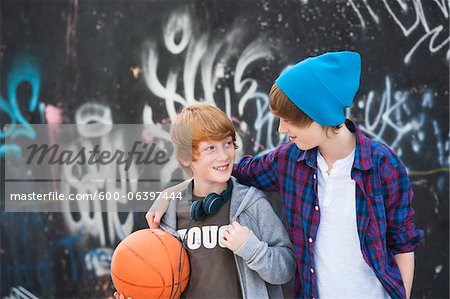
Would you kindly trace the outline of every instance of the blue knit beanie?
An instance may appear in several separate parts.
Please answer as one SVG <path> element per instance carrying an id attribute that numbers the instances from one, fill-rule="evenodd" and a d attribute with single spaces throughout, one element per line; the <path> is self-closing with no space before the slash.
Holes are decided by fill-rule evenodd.
<path id="1" fill-rule="evenodd" d="M 300 62 L 288 69 L 280 75 L 276 81 L 277 85 L 294 104 L 302 111 L 312 119 L 323 126 L 336 126 L 341 124 L 345 121 L 344 112 L 344 108 L 351 106 L 355 95 L 359 87 L 361 67 L 361 56 L 356 52 L 345 51 L 343 52 L 331 52 L 315 57 L 311 57 Z"/>

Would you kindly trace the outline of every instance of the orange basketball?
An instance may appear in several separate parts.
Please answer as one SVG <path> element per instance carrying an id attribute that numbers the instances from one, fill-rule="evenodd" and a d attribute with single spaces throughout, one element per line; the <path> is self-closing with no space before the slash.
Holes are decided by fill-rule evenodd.
<path id="1" fill-rule="evenodd" d="M 183 247 L 182 252 L 182 267 L 179 279 L 178 268 L 180 257 L 180 253 L 181 243 L 174 237 L 170 234 L 161 230 L 142 229 L 131 234 L 121 241 L 114 251 L 111 262 L 111 276 L 115 287 L 118 293 L 123 294 L 125 298 L 130 297 L 134 299 L 163 298 L 173 298 L 176 291 L 176 298 L 178 298 L 185 288 L 188 282 L 190 270 L 188 256 Z M 180 280 L 180 287 L 177 289 Z"/>

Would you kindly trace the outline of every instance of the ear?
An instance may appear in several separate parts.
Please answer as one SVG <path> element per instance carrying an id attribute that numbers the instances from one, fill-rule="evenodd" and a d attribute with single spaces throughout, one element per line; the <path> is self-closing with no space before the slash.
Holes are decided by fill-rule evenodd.
<path id="1" fill-rule="evenodd" d="M 187 160 L 179 160 L 180 164 L 185 167 L 188 168 L 190 167 L 191 163 L 191 161 Z"/>

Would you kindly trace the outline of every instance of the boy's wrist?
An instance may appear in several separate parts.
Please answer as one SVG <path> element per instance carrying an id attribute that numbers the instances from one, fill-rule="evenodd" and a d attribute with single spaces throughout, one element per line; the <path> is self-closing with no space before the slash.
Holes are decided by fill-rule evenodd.
<path id="1" fill-rule="evenodd" d="M 234 253 L 244 259 L 244 261 L 249 261 L 253 258 L 260 247 L 261 246 L 261 242 L 256 236 L 252 231 L 246 240 L 239 248 L 234 251 Z"/>

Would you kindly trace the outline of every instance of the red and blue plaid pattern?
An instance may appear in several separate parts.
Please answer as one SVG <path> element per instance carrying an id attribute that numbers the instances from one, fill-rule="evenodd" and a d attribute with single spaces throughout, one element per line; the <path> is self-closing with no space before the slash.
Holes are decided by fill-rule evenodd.
<path id="1" fill-rule="evenodd" d="M 345 124 L 356 137 L 355 158 L 350 177 L 356 182 L 356 212 L 358 233 L 364 259 L 373 270 L 391 298 L 407 298 L 399 269 L 395 261 L 394 254 L 413 251 L 423 238 L 423 231 L 415 228 L 413 217 L 414 212 L 411 206 L 413 194 L 404 165 L 388 147 L 379 142 L 368 139 L 350 119 Z M 294 285 L 294 297 L 299 298 L 319 298 L 314 271 L 313 243 L 308 242 L 309 237 L 315 240 L 320 220 L 320 211 L 318 207 L 317 186 L 317 148 L 302 152 L 294 143 L 284 143 L 274 150 L 262 156 L 245 156 L 234 166 L 233 175 L 242 183 L 254 186 L 264 191 L 281 191 L 284 213 L 289 234 L 294 245 L 298 268 L 296 273 Z"/>

